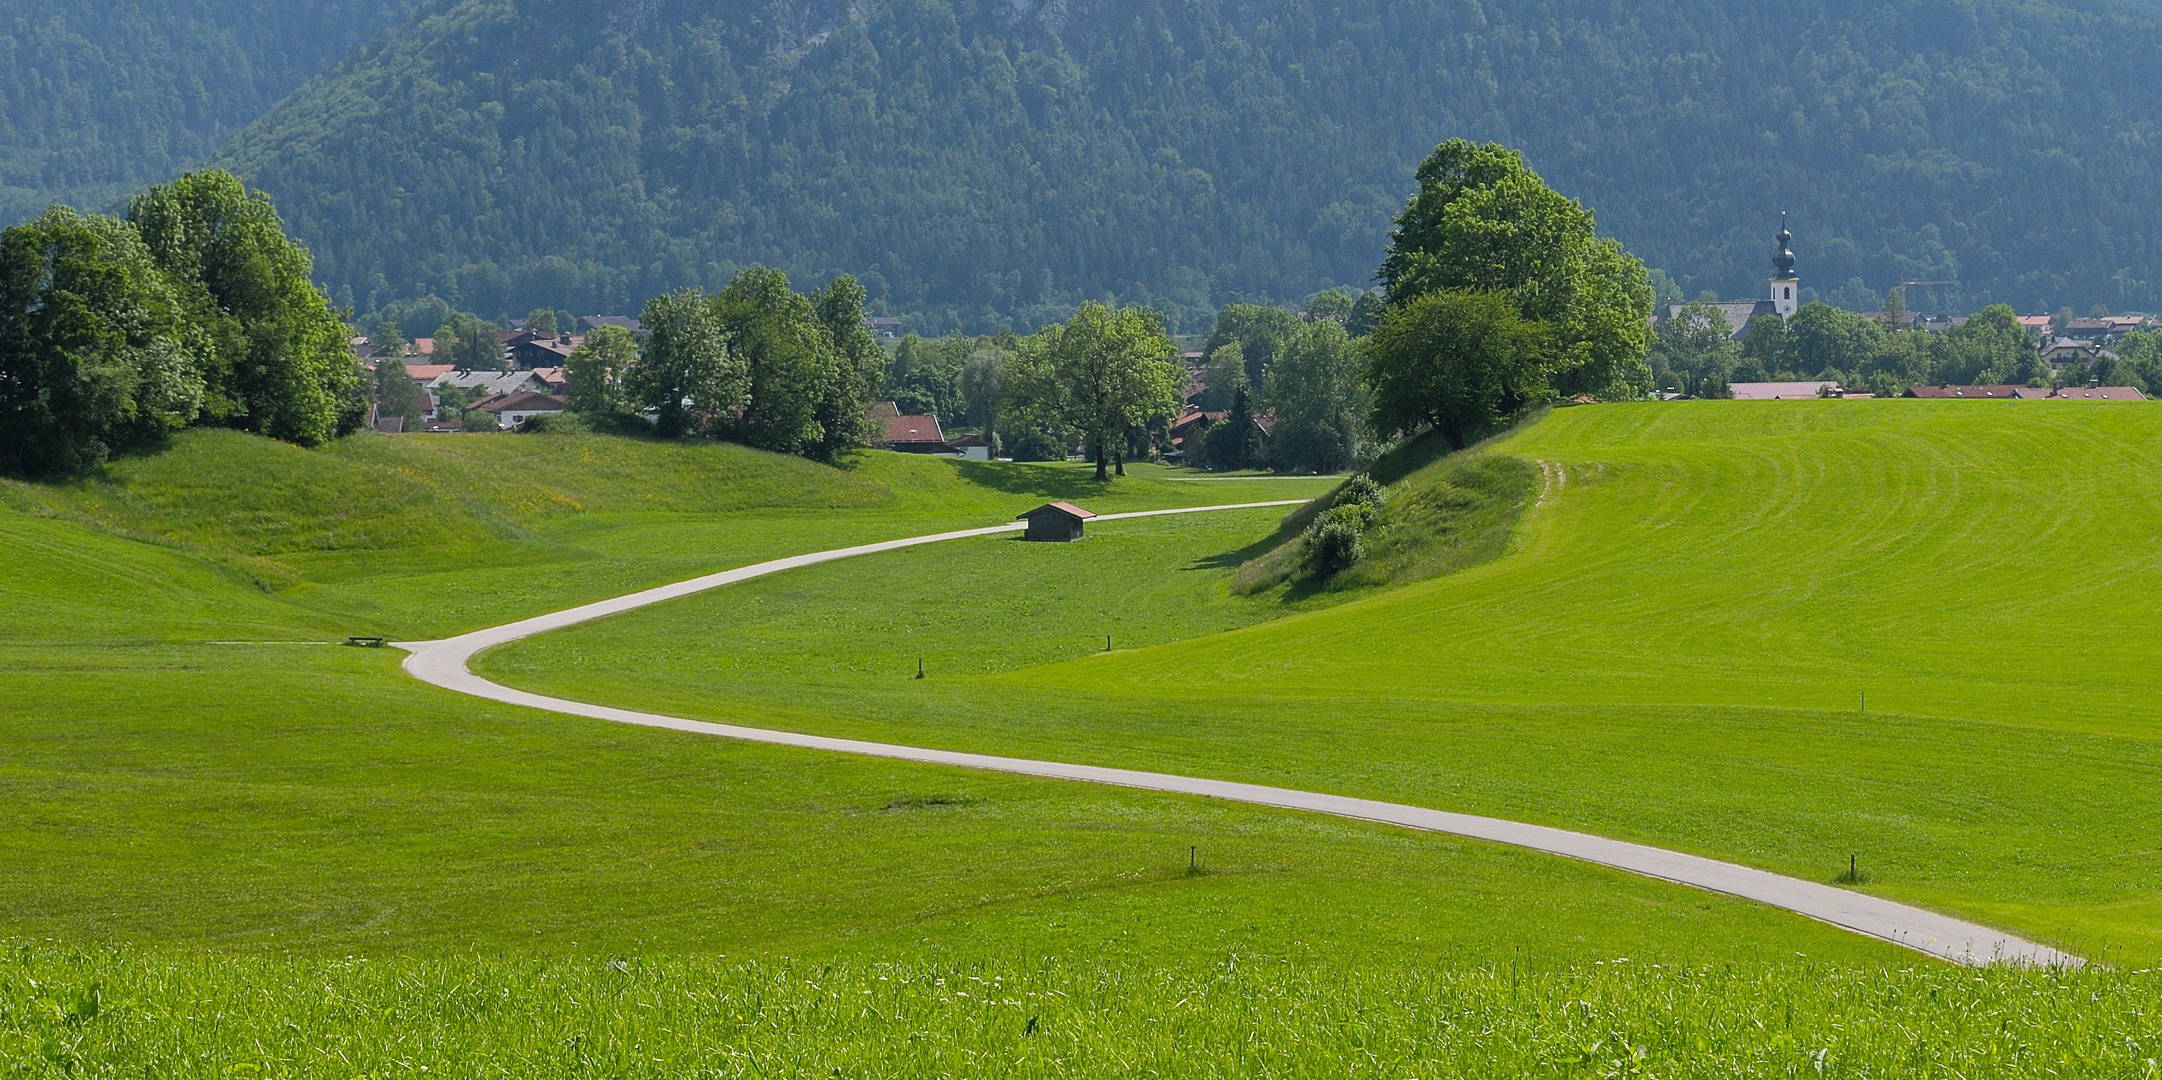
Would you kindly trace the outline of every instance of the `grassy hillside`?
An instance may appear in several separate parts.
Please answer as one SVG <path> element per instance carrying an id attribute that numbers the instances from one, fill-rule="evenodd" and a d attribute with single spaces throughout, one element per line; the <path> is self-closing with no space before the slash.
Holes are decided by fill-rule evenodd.
<path id="1" fill-rule="evenodd" d="M 1867 889 L 2005 926 L 2101 958 L 2144 964 L 2162 955 L 2162 917 L 2149 824 L 2162 809 L 2160 595 L 2145 587 L 2162 561 L 2162 411 L 1889 401 L 1656 404 L 1567 409 L 1488 448 L 1541 466 L 1547 479 L 1512 554 L 1447 577 L 1194 640 L 1087 658 L 1019 638 L 986 672 L 916 683 L 881 673 L 809 679 L 799 656 L 821 651 L 814 637 L 773 649 L 758 622 L 759 590 L 789 589 L 806 625 L 818 625 L 814 598 L 868 588 L 878 567 L 897 586 L 931 577 L 938 554 L 911 551 L 655 608 L 518 644 L 483 658 L 486 668 L 522 686 L 688 715 L 979 750 L 1171 770 L 1358 794 L 1586 829 L 1830 880 L 1858 853 Z M 684 665 L 675 640 L 744 647 L 750 666 Z M 1017 544 L 999 574 L 1017 592 L 1035 577 Z M 969 577 L 986 594 L 999 591 L 987 568 Z"/>
<path id="2" fill-rule="evenodd" d="M 512 645 L 483 659 L 514 682 L 693 715 L 1295 784 L 1588 828 L 1829 880 L 1859 850 L 1867 888 L 2005 925 L 2118 966 L 2075 976 L 1954 972 L 1889 946 L 1751 904 L 1509 848 L 1253 807 L 734 743 L 479 703 L 404 678 L 395 652 L 319 645 L 367 602 L 392 627 L 467 627 L 785 550 L 983 522 L 1053 494 L 1107 510 L 1318 492 L 1329 481 L 1189 481 L 1157 469 L 1098 490 L 1080 472 L 870 455 L 846 472 L 733 450 L 590 438 L 367 439 L 312 453 L 212 431 L 78 485 L 7 485 L 0 523 L 16 571 L 0 581 L 0 802 L 14 812 L 0 851 L 0 1058 L 35 1074 L 288 1074 L 575 1075 L 1094 1074 L 1102 1061 L 1187 1073 L 1407 1076 L 1639 1071 L 1674 1076 L 2135 1074 L 2153 1051 L 2151 958 L 2162 953 L 2151 838 L 2162 753 L 2149 735 L 2150 665 L 2033 667 L 2024 691 L 2072 694 L 2054 710 L 1981 707 L 1896 664 L 1907 649 L 1966 664 L 2068 625 L 2135 626 L 2148 616 L 2138 589 L 2063 592 L 1997 566 L 2080 557 L 2111 581 L 2148 573 L 2149 456 L 2162 429 L 2142 408 L 2025 410 L 1986 403 L 1713 403 L 1563 410 L 1468 457 L 1410 471 L 1399 492 L 1455 490 L 1467 466 L 1544 478 L 1500 556 L 1395 590 L 1345 593 L 1326 606 L 1230 589 L 1234 570 L 1272 545 L 1276 511 L 1099 524 L 1080 545 L 977 539 L 808 568 Z M 1914 562 L 1978 583 L 1950 599 L 1912 584 Z M 1814 701 L 1854 678 L 1870 685 L 1868 715 Z M 1832 661 L 1782 655 L 1837 622 Z M 1633 675 L 1642 651 L 1659 655 L 1668 682 Z M 1882 564 L 1805 559 L 1820 544 Z M 2064 453 L 2110 467 L 2093 477 L 2061 468 Z M 1611 667 L 1580 676 L 1564 665 L 1612 652 Z"/>
<path id="3" fill-rule="evenodd" d="M 399 633 L 467 627 L 785 551 L 999 520 L 1047 496 L 1080 498 L 1105 511 L 1319 491 L 1329 480 L 1187 482 L 1161 469 L 1098 488 L 1081 468 L 989 466 L 871 454 L 845 472 L 731 448 L 592 438 L 361 439 L 313 453 L 230 433 L 200 432 L 160 457 L 125 460 L 93 482 L 8 486 L 0 526 L 15 560 L 1 590 L 0 797 L 28 827 L 0 830 L 0 932 L 68 943 L 116 941 L 166 949 L 333 956 L 646 953 L 991 959 L 1056 955 L 1150 971 L 1257 956 L 1333 965 L 1514 959 L 1541 968 L 1615 956 L 1770 962 L 1794 952 L 1859 965 L 1893 958 L 1890 948 L 1752 906 L 1509 849 L 1214 803 L 767 748 L 606 725 L 477 702 L 406 679 L 393 652 L 326 646 L 377 596 L 370 623 Z M 1065 553 L 1097 557 L 1086 576 L 1123 582 L 1115 603 L 1084 606 L 1084 580 L 1046 560 L 1039 583 L 1069 602 L 1039 604 L 1010 648 L 1085 650 L 1108 623 L 1122 642 L 1163 641 L 1252 621 L 1222 587 L 1237 549 L 1268 533 L 1276 513 L 1107 526 Z M 823 663 L 847 669 L 912 664 L 908 634 L 928 626 L 961 633 L 964 647 L 932 658 L 941 675 L 975 661 L 981 619 L 1012 600 L 969 581 L 978 563 L 1002 549 L 953 547 L 942 602 L 873 587 L 842 612 L 748 606 L 802 644 L 842 635 Z M 701 666 L 758 659 L 708 645 Z"/>
<path id="4" fill-rule="evenodd" d="M 2162 86 L 2143 58 L 2162 48 L 2154 7 L 2076 0 L 1898 0 L 1874 6 L 1807 0 L 1768 9 L 1707 0 L 1569 6 L 1544 0 L 1201 3 L 1101 0 L 1020 9 L 933 0 L 870 5 L 462 0 L 431 5 L 236 135 L 218 160 L 272 195 L 341 301 L 362 311 L 427 293 L 490 315 L 547 306 L 621 312 L 669 286 L 720 286 L 735 267 L 764 262 L 816 283 L 842 271 L 862 276 L 874 301 L 930 330 L 1061 319 L 1086 296 L 1152 301 L 1194 330 L 1227 298 L 1298 298 L 1330 283 L 1365 287 L 1420 159 L 1449 137 L 1505 141 L 1636 253 L 1696 291 L 1759 295 L 1779 210 L 1792 210 L 1805 294 L 1872 311 L 1898 280 L 1959 280 L 1909 304 L 2153 307 L 2160 302 L 2151 207 L 2162 184 L 2162 144 L 2148 134 Z"/>
<path id="5" fill-rule="evenodd" d="M 842 470 L 726 444 L 663 443 L 585 434 L 494 438 L 358 435 L 316 452 L 227 430 L 183 432 L 168 452 L 116 461 L 95 478 L 47 485 L 0 481 L 0 534 L 54 555 L 31 563 L 26 579 L 0 592 L 0 615 L 66 595 L 68 605 L 107 595 L 114 605 L 84 604 L 83 621 L 125 626 L 136 614 L 110 575 L 62 554 L 79 544 L 94 550 L 128 539 L 194 560 L 188 573 L 217 573 L 253 586 L 250 604 L 316 634 L 370 633 L 409 637 L 451 633 L 766 558 L 840 545 L 1003 521 L 1047 499 L 1077 499 L 1102 512 L 1187 504 L 1295 498 L 1324 489 L 1327 480 L 1254 480 L 1195 484 L 1154 466 L 1138 466 L 1110 485 L 1095 485 L 1084 466 L 997 466 L 869 451 Z M 0 621 L 0 633 L 35 624 L 32 636 L 52 633 L 51 627 L 11 617 Z M 165 616 L 163 607 L 143 613 L 141 636 Z"/>

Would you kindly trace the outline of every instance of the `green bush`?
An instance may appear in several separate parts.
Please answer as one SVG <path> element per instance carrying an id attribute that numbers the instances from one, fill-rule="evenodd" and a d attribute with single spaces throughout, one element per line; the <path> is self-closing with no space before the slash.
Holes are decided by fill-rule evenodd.
<path id="1" fill-rule="evenodd" d="M 1350 503 L 1336 506 L 1320 515 L 1306 532 L 1304 540 L 1306 561 L 1315 574 L 1322 577 L 1332 576 L 1355 565 L 1365 554 L 1361 538 L 1373 510 L 1366 504 Z"/>

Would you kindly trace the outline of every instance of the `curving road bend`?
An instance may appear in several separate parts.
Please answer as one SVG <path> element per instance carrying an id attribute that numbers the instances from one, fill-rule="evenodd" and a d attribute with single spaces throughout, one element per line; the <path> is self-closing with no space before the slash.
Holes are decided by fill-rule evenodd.
<path id="1" fill-rule="evenodd" d="M 402 665 L 414 677 L 437 686 L 489 700 L 608 721 L 787 746 L 1199 796 L 1362 819 L 1514 845 L 1760 902 L 1963 965 L 2001 963 L 2074 968 L 2084 965 L 2081 958 L 1986 927 L 1870 895 L 1697 856 L 1562 829 L 1345 796 L 1160 773 L 966 753 L 712 723 L 577 702 L 503 687 L 471 673 L 467 662 L 479 651 L 518 639 L 790 569 L 930 543 L 1019 531 L 1024 524 L 1017 522 L 816 552 L 750 565 L 436 641 L 394 643 L 410 653 Z M 1094 522 L 1298 504 L 1306 500 L 1282 500 L 1102 515 Z"/>

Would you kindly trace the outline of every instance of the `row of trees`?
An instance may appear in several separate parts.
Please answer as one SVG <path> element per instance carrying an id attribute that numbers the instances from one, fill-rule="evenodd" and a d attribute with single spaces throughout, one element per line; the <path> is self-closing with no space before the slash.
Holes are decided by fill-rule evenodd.
<path id="1" fill-rule="evenodd" d="M 1644 265 L 1597 231 L 1590 211 L 1553 191 L 1509 148 L 1453 140 L 1438 147 L 1418 170 L 1418 188 L 1401 215 L 1382 271 L 1383 288 L 1361 296 L 1336 290 L 1313 296 L 1303 314 L 1261 305 L 1229 304 L 1221 309 L 1204 350 L 1204 408 L 1228 414 L 1188 451 L 1215 466 L 1335 470 L 1355 463 L 1367 438 L 1385 441 L 1437 431 L 1458 449 L 1525 407 L 1555 397 L 1636 398 L 1649 391 L 1652 293 Z M 1159 322 L 1145 311 L 1087 304 L 1072 322 L 1021 339 L 902 343 L 886 384 L 902 407 L 987 418 L 1002 407 L 1018 427 L 1077 434 L 1096 449 L 1099 477 L 1120 466 L 1125 452 L 1146 448 L 1176 407 L 1181 376 Z M 1001 393 L 964 395 L 959 371 L 969 363 L 1006 364 Z M 1261 410 L 1275 414 L 1273 434 L 1265 446 L 1251 418 Z"/>
<path id="2" fill-rule="evenodd" d="M 1724 397 L 1729 382 L 1828 379 L 1891 397 L 1916 384 L 2084 384 L 2091 379 L 2106 385 L 2131 385 L 2147 390 L 2162 384 L 2162 338 L 2151 332 L 2131 333 L 2110 355 L 2066 365 L 2055 373 L 2009 305 L 1993 305 L 1946 331 L 1888 330 L 1880 320 L 1820 303 L 1804 305 L 1791 317 L 1759 316 L 1751 320 L 1741 341 L 1735 340 L 1720 311 L 1696 302 L 1662 323 L 1649 356 L 1658 382 L 1699 397 Z"/>
<path id="3" fill-rule="evenodd" d="M 362 370 L 352 355 L 342 315 L 310 281 L 311 256 L 287 236 L 271 201 L 221 171 L 190 173 L 135 197 L 123 219 L 58 207 L 0 234 L 0 472 L 44 476 L 95 466 L 117 451 L 149 445 L 190 424 L 225 424 L 306 445 L 326 441 L 365 422 Z"/>
<path id="4" fill-rule="evenodd" d="M 642 308 L 640 335 L 612 327 L 595 328 L 565 362 L 570 408 L 609 428 L 649 428 L 662 437 L 706 437 L 826 461 L 864 443 L 868 430 L 866 407 L 884 372 L 884 355 L 863 324 L 863 289 L 846 275 L 807 295 L 794 292 L 781 271 L 756 266 L 742 271 L 719 293 L 687 288 L 654 297 Z"/>

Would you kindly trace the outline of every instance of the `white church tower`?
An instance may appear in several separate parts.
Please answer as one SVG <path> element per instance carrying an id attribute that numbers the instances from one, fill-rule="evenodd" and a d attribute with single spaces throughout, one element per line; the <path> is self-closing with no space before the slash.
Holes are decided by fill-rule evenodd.
<path id="1" fill-rule="evenodd" d="M 1783 318 L 1792 317 L 1799 305 L 1797 295 L 1799 284 L 1793 270 L 1795 259 L 1790 247 L 1792 237 L 1786 226 L 1786 213 L 1782 211 L 1781 228 L 1775 239 L 1778 245 L 1772 259 L 1774 273 L 1770 280 L 1770 299 L 1776 312 Z"/>

